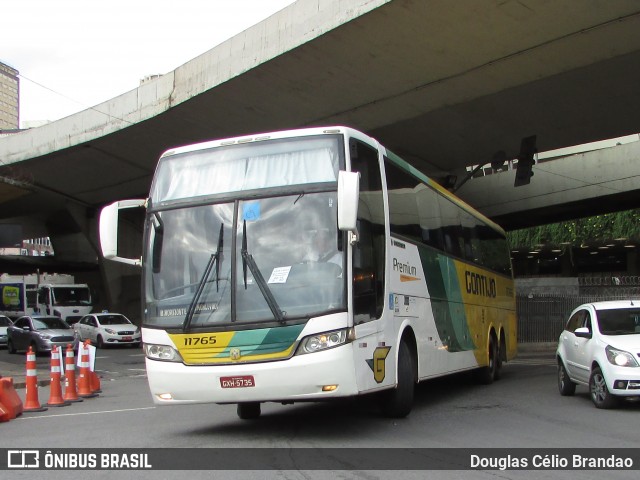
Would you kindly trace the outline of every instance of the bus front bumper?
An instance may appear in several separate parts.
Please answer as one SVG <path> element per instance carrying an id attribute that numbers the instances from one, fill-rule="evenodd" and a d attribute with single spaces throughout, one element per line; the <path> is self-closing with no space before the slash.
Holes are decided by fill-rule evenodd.
<path id="1" fill-rule="evenodd" d="M 226 403 L 279 401 L 299 401 L 328 399 L 354 395 L 358 393 L 351 343 L 321 352 L 294 356 L 286 360 L 260 363 L 204 366 L 188 366 L 182 363 L 166 362 L 146 359 L 148 381 L 154 403 L 160 405 L 167 405 L 201 403 Z"/>

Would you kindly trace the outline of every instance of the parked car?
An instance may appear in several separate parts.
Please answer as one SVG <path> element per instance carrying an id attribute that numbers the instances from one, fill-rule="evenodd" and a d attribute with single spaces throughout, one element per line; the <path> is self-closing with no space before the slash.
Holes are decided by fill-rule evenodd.
<path id="1" fill-rule="evenodd" d="M 27 351 L 30 345 L 36 354 L 43 352 L 50 352 L 53 346 L 60 346 L 64 351 L 70 343 L 75 351 L 79 345 L 74 335 L 73 330 L 65 321 L 58 317 L 54 316 L 48 316 L 34 315 L 32 316 L 25 316 L 18 318 L 12 326 L 8 327 L 8 347 L 9 353 L 15 353 L 18 351 Z"/>
<path id="2" fill-rule="evenodd" d="M 139 328 L 135 325 L 124 315 L 117 313 L 102 312 L 85 315 L 73 326 L 77 336 L 80 341 L 89 340 L 95 343 L 98 348 L 102 348 L 106 345 L 123 344 L 131 344 L 135 346 L 139 346 L 141 342 L 141 333 Z"/>
<path id="3" fill-rule="evenodd" d="M 8 327 L 12 325 L 13 323 L 8 317 L 1 315 L 0 316 L 0 346 L 7 346 L 7 333 Z"/>
<path id="4" fill-rule="evenodd" d="M 572 312 L 563 331 L 560 336 L 557 350 L 558 372 L 558 386 L 561 396 L 573 395 L 578 384 L 588 386 L 593 403 L 598 408 L 614 408 L 621 398 L 640 397 L 640 300 L 598 302 L 581 305 Z"/>

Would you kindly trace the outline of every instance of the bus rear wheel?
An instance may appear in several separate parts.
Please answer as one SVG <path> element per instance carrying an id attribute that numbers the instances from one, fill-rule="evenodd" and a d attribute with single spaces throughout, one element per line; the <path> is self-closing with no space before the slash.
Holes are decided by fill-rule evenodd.
<path id="1" fill-rule="evenodd" d="M 249 402 L 245 403 L 237 403 L 237 414 L 240 419 L 246 420 L 255 419 L 259 417 L 261 413 L 261 406 L 259 402 Z"/>
<path id="2" fill-rule="evenodd" d="M 415 364 L 413 356 L 407 343 L 404 340 L 400 345 L 398 355 L 398 363 L 397 384 L 396 388 L 387 391 L 383 393 L 382 402 L 382 409 L 385 416 L 393 418 L 402 418 L 407 416 L 410 412 L 412 408 L 414 399 L 415 379 Z"/>
<path id="3" fill-rule="evenodd" d="M 488 365 L 476 371 L 476 378 L 479 383 L 487 385 L 492 383 L 499 378 L 499 353 L 496 340 L 492 334 L 489 341 L 488 354 Z"/>

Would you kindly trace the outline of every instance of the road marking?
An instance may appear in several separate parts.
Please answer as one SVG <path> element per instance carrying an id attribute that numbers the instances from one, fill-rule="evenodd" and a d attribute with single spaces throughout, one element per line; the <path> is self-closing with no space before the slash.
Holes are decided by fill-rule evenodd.
<path id="1" fill-rule="evenodd" d="M 118 413 L 154 409 L 157 407 L 154 406 L 150 407 L 144 407 L 128 409 L 124 409 L 104 411 L 84 412 L 65 414 L 45 415 L 34 417 L 27 417 L 21 416 L 16 420 L 29 420 L 46 418 L 57 417 L 75 416 L 88 415 L 103 414 L 108 413 Z"/>

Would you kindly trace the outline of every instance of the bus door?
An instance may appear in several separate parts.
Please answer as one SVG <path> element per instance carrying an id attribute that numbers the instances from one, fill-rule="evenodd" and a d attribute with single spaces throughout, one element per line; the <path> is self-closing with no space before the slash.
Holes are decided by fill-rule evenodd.
<path id="1" fill-rule="evenodd" d="M 359 392 L 369 391 L 390 384 L 388 372 L 393 364 L 389 355 L 390 347 L 385 344 L 383 336 L 385 317 L 389 314 L 385 307 L 385 255 L 386 247 L 385 214 L 380 165 L 381 157 L 377 149 L 368 144 L 352 138 L 349 143 L 351 170 L 360 173 L 360 191 L 358 209 L 358 242 L 352 247 L 352 298 L 351 305 L 356 335 L 353 352 Z"/>

